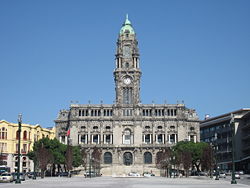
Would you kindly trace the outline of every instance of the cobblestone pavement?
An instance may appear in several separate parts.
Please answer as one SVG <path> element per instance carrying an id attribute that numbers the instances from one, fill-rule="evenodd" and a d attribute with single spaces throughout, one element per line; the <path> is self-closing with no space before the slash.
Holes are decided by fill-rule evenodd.
<path id="1" fill-rule="evenodd" d="M 106 177 L 86 178 L 78 176 L 79 177 L 66 178 L 68 177 L 47 177 L 43 179 L 38 178 L 37 180 L 27 180 L 21 184 L 9 183 L 1 183 L 0 188 L 6 188 L 18 187 L 23 188 L 72 188 L 76 187 L 87 188 L 225 188 L 229 188 L 234 187 L 241 188 L 250 187 L 249 185 L 239 183 L 235 185 L 230 184 L 230 181 L 225 179 L 217 180 L 211 179 L 204 177 L 177 178 L 165 178 L 161 177 L 141 178 L 118 178 Z"/>

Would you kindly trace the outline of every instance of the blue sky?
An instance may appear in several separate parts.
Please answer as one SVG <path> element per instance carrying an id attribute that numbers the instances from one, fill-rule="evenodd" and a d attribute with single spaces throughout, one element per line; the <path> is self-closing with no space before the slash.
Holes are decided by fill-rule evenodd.
<path id="1" fill-rule="evenodd" d="M 1 73 L 0 86 L 0 118 L 15 123 L 19 112 L 23 114 L 23 122 L 33 124 L 40 124 L 44 127 L 53 126 L 58 113 L 60 109 L 68 109 L 71 101 L 77 101 L 81 104 L 87 104 L 89 99 L 93 104 L 99 104 L 102 99 L 105 104 L 112 104 L 115 98 L 115 92 L 113 76 L 115 52 L 118 33 L 127 12 L 137 34 L 139 45 L 142 75 L 141 86 L 141 99 L 144 104 L 156 103 L 161 104 L 166 100 L 168 104 L 174 104 L 178 101 L 184 100 L 187 107 L 196 109 L 201 120 L 206 113 L 215 116 L 242 108 L 250 107 L 250 10 L 250 1 L 246 0 L 175 0 L 127 1 L 112 0 L 71 1 L 59 0 L 27 1 L 1 0 L 0 5 L 0 67 Z"/>

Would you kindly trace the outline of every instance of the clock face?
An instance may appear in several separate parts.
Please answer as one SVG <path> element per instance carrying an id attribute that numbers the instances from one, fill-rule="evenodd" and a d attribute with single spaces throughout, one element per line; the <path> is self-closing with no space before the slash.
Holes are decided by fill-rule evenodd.
<path id="1" fill-rule="evenodd" d="M 124 46 L 123 49 L 123 54 L 124 58 L 129 58 L 131 53 L 130 47 L 128 46 Z"/>
<path id="2" fill-rule="evenodd" d="M 129 85 L 131 82 L 131 78 L 127 77 L 123 79 L 123 83 L 127 85 Z"/>

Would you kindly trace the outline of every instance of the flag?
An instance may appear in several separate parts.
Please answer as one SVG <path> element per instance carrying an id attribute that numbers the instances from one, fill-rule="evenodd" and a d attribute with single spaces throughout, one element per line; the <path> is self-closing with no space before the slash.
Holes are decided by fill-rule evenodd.
<path id="1" fill-rule="evenodd" d="M 67 132 L 66 136 L 69 136 L 70 134 L 70 129 L 68 129 Z"/>

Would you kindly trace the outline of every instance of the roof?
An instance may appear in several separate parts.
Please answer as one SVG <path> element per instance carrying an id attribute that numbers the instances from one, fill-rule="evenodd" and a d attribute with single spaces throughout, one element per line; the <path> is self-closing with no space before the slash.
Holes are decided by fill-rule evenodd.
<path id="1" fill-rule="evenodd" d="M 128 14 L 127 13 L 125 21 L 121 29 L 120 30 L 120 34 L 128 33 L 129 34 L 135 34 L 134 30 L 131 23 L 128 18 Z"/>
<path id="2" fill-rule="evenodd" d="M 227 113 L 217 116 L 210 118 L 207 119 L 200 122 L 200 126 L 202 127 L 214 124 L 215 123 L 217 123 L 225 121 L 231 120 L 232 116 L 231 118 L 232 113 L 234 116 L 234 118 L 242 118 L 243 117 L 248 113 L 250 112 L 250 108 L 243 108 L 241 109 Z M 244 112 L 246 113 L 244 114 L 239 114 L 243 112 Z M 239 116 L 237 117 L 237 115 L 241 115 L 243 116 Z"/>

